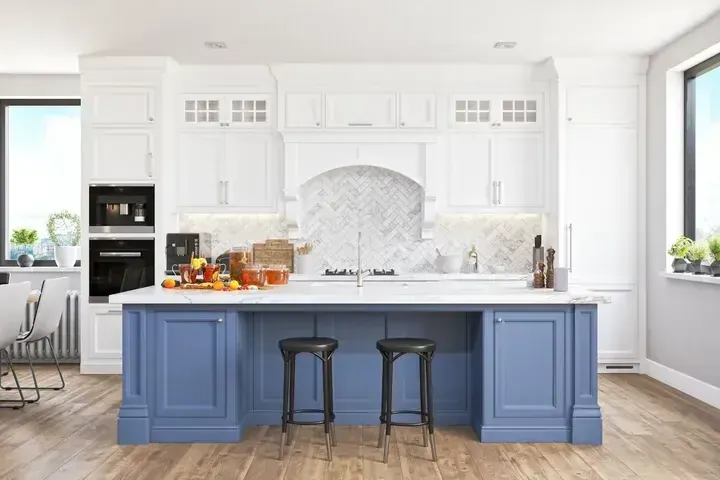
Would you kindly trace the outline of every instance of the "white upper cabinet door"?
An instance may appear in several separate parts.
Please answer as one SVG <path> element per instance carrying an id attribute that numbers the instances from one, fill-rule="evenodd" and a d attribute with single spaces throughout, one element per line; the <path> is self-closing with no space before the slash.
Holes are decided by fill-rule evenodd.
<path id="1" fill-rule="evenodd" d="M 268 134 L 231 133 L 226 135 L 226 153 L 225 157 L 226 173 L 224 177 L 227 194 L 227 205 L 255 212 L 263 212 L 270 211 L 275 207 L 274 190 L 274 169 L 272 143 L 272 136 Z"/>
<path id="2" fill-rule="evenodd" d="M 622 86 L 612 87 L 579 86 L 569 88 L 567 94 L 567 121 L 576 124 L 602 124 L 633 125 L 637 124 L 639 106 L 637 86 L 624 87 Z"/>
<path id="3" fill-rule="evenodd" d="M 218 95 L 184 95 L 182 98 L 182 112 L 181 123 L 183 127 L 221 127 L 221 106 L 223 97 Z"/>
<path id="4" fill-rule="evenodd" d="M 157 178 L 158 162 L 154 159 L 153 146 L 153 135 L 152 130 L 144 129 L 120 128 L 95 128 L 92 133 L 92 140 L 93 144 L 90 174 L 90 180 L 111 181 L 140 180 L 147 180 Z"/>
<path id="5" fill-rule="evenodd" d="M 543 186 L 545 182 L 545 173 L 542 167 L 543 149 L 543 135 L 539 133 L 514 133 L 500 134 L 493 136 L 492 163 L 492 178 L 495 183 L 495 202 L 498 207 L 543 207 Z"/>
<path id="6" fill-rule="evenodd" d="M 395 94 L 374 93 L 360 94 L 334 94 L 327 93 L 326 98 L 326 127 L 331 128 L 393 128 L 397 127 L 396 100 Z"/>
<path id="7" fill-rule="evenodd" d="M 322 124 L 322 94 L 316 93 L 288 93 L 285 97 L 285 128 L 313 128 L 311 129 L 321 128 Z"/>
<path id="8" fill-rule="evenodd" d="M 270 96 L 262 94 L 245 94 L 241 95 L 230 95 L 225 97 L 225 104 L 229 114 L 222 120 L 227 123 L 224 127 L 247 128 L 266 128 L 271 126 Z"/>
<path id="9" fill-rule="evenodd" d="M 151 87 L 105 86 L 90 87 L 89 95 L 90 99 L 90 120 L 92 124 L 101 125 L 152 125 L 155 121 L 155 89 Z"/>
<path id="10" fill-rule="evenodd" d="M 573 126 L 567 130 L 567 154 L 566 158 L 567 180 L 567 198 L 565 204 L 568 213 L 566 263 L 570 267 L 573 281 L 599 283 L 633 283 L 637 281 L 637 231 L 638 227 L 637 204 L 638 135 L 635 128 L 604 126 Z"/>
<path id="11" fill-rule="evenodd" d="M 178 207 L 221 207 L 225 205 L 226 194 L 222 176 L 224 172 L 225 144 L 225 134 L 221 132 L 180 132 L 179 137 L 179 155 L 176 197 Z"/>
<path id="12" fill-rule="evenodd" d="M 400 119 L 399 124 L 400 128 L 436 128 L 436 96 L 433 94 L 400 94 Z"/>
<path id="13" fill-rule="evenodd" d="M 454 128 L 467 128 L 471 129 L 486 128 L 490 128 L 494 121 L 492 118 L 493 97 L 490 95 L 480 95 L 457 95 L 450 98 L 451 114 L 450 125 Z"/>
<path id="14" fill-rule="evenodd" d="M 459 210 L 466 210 L 481 207 L 492 207 L 493 195 L 491 180 L 491 157 L 492 137 L 488 135 L 464 134 L 457 134 L 450 137 L 449 142 L 450 146 L 448 176 L 448 207 Z"/>
<path id="15" fill-rule="evenodd" d="M 543 126 L 543 96 L 540 94 L 505 94 L 495 96 L 493 106 L 493 127 L 505 129 L 511 128 L 518 129 L 541 129 Z"/>

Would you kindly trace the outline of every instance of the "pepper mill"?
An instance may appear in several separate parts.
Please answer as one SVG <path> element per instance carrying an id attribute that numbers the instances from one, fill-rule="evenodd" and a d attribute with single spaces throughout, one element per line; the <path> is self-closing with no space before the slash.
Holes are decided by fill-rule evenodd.
<path id="1" fill-rule="evenodd" d="M 554 261 L 555 251 L 551 246 L 547 251 L 547 264 L 546 279 L 546 288 L 554 288 L 554 280 L 555 272 Z"/>
<path id="2" fill-rule="evenodd" d="M 537 269 L 534 275 L 534 279 L 533 286 L 535 288 L 545 288 L 545 279 L 543 271 L 544 271 L 545 265 L 544 263 L 540 262 L 537 267 Z"/>

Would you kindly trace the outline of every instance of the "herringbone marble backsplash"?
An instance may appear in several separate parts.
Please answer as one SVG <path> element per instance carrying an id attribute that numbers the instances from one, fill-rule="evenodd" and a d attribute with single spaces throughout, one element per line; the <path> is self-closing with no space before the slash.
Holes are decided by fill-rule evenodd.
<path id="1" fill-rule="evenodd" d="M 355 268 L 357 260 L 357 230 L 363 230 L 364 266 L 368 268 L 394 268 L 399 272 L 433 272 L 437 247 L 442 253 L 462 252 L 465 259 L 462 271 L 472 271 L 466 253 L 474 242 L 479 254 L 479 272 L 484 273 L 525 273 L 531 270 L 533 236 L 541 232 L 541 215 L 456 215 L 440 216 L 435 227 L 434 240 L 421 240 L 422 187 L 407 178 L 388 170 L 364 165 L 334 170 L 314 178 L 303 186 L 300 195 L 303 213 L 300 227 L 304 238 L 297 243 L 312 242 L 316 256 L 318 273 L 327 268 Z M 180 216 L 180 232 L 210 232 L 213 240 L 212 251 L 214 257 L 237 245 L 248 245 L 270 238 L 287 238 L 287 229 L 281 217 L 276 215 L 195 215 Z"/>

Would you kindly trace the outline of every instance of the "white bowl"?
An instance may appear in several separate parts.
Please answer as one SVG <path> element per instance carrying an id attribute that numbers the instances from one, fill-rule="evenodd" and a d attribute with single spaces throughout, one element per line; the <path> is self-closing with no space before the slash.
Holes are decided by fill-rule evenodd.
<path id="1" fill-rule="evenodd" d="M 462 265 L 462 255 L 438 255 L 436 261 L 436 266 L 437 270 L 441 273 L 460 273 Z"/>

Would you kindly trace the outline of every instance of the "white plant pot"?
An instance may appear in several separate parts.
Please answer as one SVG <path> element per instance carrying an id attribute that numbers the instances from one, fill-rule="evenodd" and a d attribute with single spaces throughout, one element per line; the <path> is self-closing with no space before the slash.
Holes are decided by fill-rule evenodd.
<path id="1" fill-rule="evenodd" d="M 306 254 L 304 255 L 297 255 L 295 266 L 295 273 L 302 274 L 316 274 L 316 256 L 312 254 Z"/>
<path id="2" fill-rule="evenodd" d="M 55 261 L 58 267 L 73 267 L 77 259 L 77 255 L 78 249 L 76 246 L 55 246 L 54 255 Z"/>

